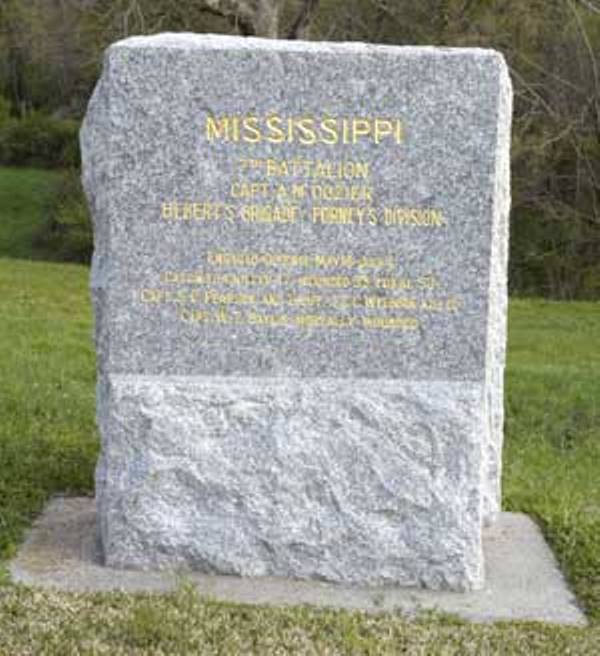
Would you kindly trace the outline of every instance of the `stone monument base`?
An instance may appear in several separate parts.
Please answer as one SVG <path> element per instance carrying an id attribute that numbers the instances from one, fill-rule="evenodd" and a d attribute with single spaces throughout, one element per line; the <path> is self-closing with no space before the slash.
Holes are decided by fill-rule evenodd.
<path id="1" fill-rule="evenodd" d="M 278 576 L 365 585 L 388 584 L 460 591 L 480 589 L 485 581 L 481 540 L 486 422 L 483 384 L 371 380 L 241 379 L 206 377 L 109 376 L 101 383 L 98 422 L 105 438 L 96 481 L 101 539 L 107 566 L 131 569 L 182 569 L 207 573 L 249 576 Z"/>
<path id="2" fill-rule="evenodd" d="M 486 582 L 484 590 L 462 594 L 393 587 L 367 588 L 312 581 L 297 581 L 279 578 L 254 579 L 225 576 L 190 574 L 184 576 L 196 585 L 200 593 L 224 601 L 278 605 L 296 605 L 301 604 L 377 612 L 396 611 L 412 614 L 421 610 L 434 609 L 479 622 L 502 620 L 530 620 L 582 626 L 587 622 L 565 582 L 551 553 L 535 523 L 522 514 L 502 513 L 494 526 L 485 530 L 483 543 L 486 560 Z M 182 578 L 172 573 L 152 571 L 145 572 L 116 570 L 102 566 L 99 561 L 95 503 L 91 498 L 56 498 L 50 502 L 10 567 L 13 580 L 18 583 L 81 592 L 122 590 L 132 592 L 166 592 L 174 590 Z"/>

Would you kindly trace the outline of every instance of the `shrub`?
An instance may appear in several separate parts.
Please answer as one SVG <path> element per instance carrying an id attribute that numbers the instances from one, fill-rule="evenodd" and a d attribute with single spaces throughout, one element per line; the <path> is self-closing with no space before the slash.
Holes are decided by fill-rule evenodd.
<path id="1" fill-rule="evenodd" d="M 46 218 L 40 231 L 35 240 L 35 246 L 45 252 L 50 259 L 54 260 L 85 263 L 90 263 L 93 247 L 93 236 L 90 218 L 77 169 L 69 169 L 64 172 L 59 181 L 55 192 L 51 197 L 46 210 Z"/>
<path id="2" fill-rule="evenodd" d="M 75 167 L 79 165 L 79 147 L 78 138 L 79 124 L 75 121 L 58 119 L 36 112 L 32 112 L 21 119 L 11 118 L 0 103 L 0 164 L 7 165 L 41 167 L 51 168 L 58 167 Z"/>

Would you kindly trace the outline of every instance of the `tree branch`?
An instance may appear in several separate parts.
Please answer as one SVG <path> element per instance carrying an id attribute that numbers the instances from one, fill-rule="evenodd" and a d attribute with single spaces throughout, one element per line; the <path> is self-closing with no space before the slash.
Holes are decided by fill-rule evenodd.
<path id="1" fill-rule="evenodd" d="M 592 1 L 593 0 L 579 0 L 580 4 L 582 4 L 584 7 L 593 12 L 600 15 L 600 7 L 596 6 Z"/>
<path id="2" fill-rule="evenodd" d="M 204 9 L 215 15 L 227 18 L 240 32 L 243 36 L 250 36 L 256 33 L 255 25 L 256 9 L 257 11 L 256 1 L 240 0 L 202 0 Z"/>

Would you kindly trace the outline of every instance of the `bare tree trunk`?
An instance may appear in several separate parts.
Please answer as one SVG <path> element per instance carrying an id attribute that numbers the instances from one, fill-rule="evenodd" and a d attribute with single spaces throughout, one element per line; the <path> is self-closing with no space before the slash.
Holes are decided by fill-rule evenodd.
<path id="1" fill-rule="evenodd" d="M 254 19 L 255 35 L 260 37 L 275 38 L 279 37 L 279 29 L 281 4 L 280 0 L 258 0 Z"/>
<path id="2" fill-rule="evenodd" d="M 288 31 L 287 38 L 292 39 L 307 39 L 312 18 L 318 8 L 319 0 L 303 0 L 302 6 L 296 18 Z"/>
<path id="3" fill-rule="evenodd" d="M 202 0 L 201 5 L 205 7 L 211 12 L 229 19 L 232 24 L 237 28 L 240 33 L 247 36 L 256 34 L 254 23 L 257 5 L 261 0 Z"/>
<path id="4" fill-rule="evenodd" d="M 202 0 L 202 4 L 210 11 L 221 16 L 228 18 L 241 34 L 272 38 L 279 37 L 280 17 L 282 0 Z"/>
<path id="5" fill-rule="evenodd" d="M 20 115 L 24 115 L 28 108 L 27 90 L 25 73 L 27 54 L 26 44 L 23 40 L 24 26 L 23 17 L 19 10 L 19 6 L 12 3 L 0 7 L 0 16 L 2 22 L 4 41 L 3 45 L 6 53 L 8 91 L 12 97 L 12 104 Z"/>

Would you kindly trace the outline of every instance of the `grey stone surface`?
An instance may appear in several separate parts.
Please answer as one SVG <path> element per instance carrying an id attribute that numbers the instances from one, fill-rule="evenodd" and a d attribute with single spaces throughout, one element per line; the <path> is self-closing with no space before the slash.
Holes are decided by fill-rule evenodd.
<path id="1" fill-rule="evenodd" d="M 498 513 L 505 329 L 510 84 L 503 58 L 493 51 L 288 42 L 192 35 L 163 35 L 128 39 L 110 48 L 82 130 L 83 180 L 94 217 L 95 245 L 92 276 L 98 358 L 98 421 L 103 441 L 96 483 L 105 562 L 122 567 L 186 567 L 210 572 L 284 576 L 361 583 L 385 582 L 462 590 L 483 586 L 482 523 Z M 230 118 L 226 136 L 222 117 L 241 117 L 239 132 Z"/>
<path id="2" fill-rule="evenodd" d="M 483 543 L 486 559 L 486 582 L 484 590 L 466 593 L 438 592 L 393 586 L 373 587 L 339 585 L 317 581 L 304 581 L 267 577 L 259 580 L 232 576 L 185 574 L 183 579 L 193 582 L 201 594 L 219 600 L 243 603 L 277 605 L 305 604 L 371 612 L 395 612 L 400 610 L 408 615 L 430 609 L 451 613 L 476 622 L 515 620 L 530 620 L 580 626 L 587 625 L 585 616 L 578 606 L 537 526 L 524 514 L 502 513 L 493 527 L 484 530 Z M 26 584 L 78 592 L 113 591 L 142 592 L 170 592 L 181 582 L 182 573 L 159 571 L 128 571 L 112 569 L 101 565 L 94 502 L 88 498 L 56 498 L 49 503 L 10 566 L 13 581 Z"/>
<path id="3" fill-rule="evenodd" d="M 480 587 L 483 581 L 479 479 L 482 453 L 479 436 L 486 427 L 480 387 L 466 384 L 344 382 L 319 380 L 243 381 L 216 378 L 113 376 L 103 393 L 100 430 L 111 439 L 104 447 L 97 480 L 98 505 L 108 566 L 150 568 L 179 566 L 190 569 L 253 576 L 271 575 L 366 583 L 400 583 L 411 586 L 458 589 Z"/>
<path id="4" fill-rule="evenodd" d="M 484 522 L 491 524 L 501 509 L 502 452 L 504 428 L 504 376 L 507 336 L 508 291 L 507 287 L 508 269 L 508 253 L 509 219 L 511 197 L 510 186 L 510 149 L 512 106 L 512 94 L 510 88 L 510 81 L 506 78 L 502 78 L 499 99 L 498 141 L 499 145 L 497 153 L 494 200 L 494 213 L 495 219 L 491 247 L 490 297 L 488 331 L 488 345 L 486 367 L 486 395 L 490 423 L 488 449 L 485 459 L 487 470 L 484 480 Z"/>

